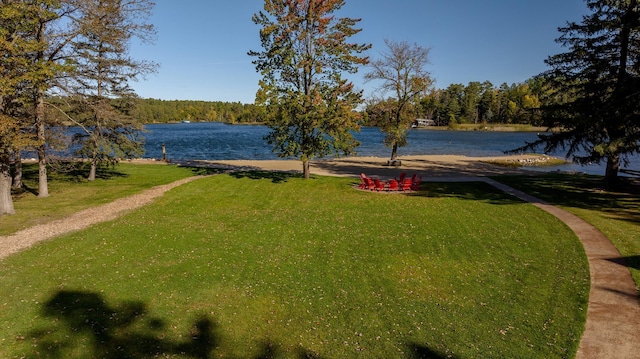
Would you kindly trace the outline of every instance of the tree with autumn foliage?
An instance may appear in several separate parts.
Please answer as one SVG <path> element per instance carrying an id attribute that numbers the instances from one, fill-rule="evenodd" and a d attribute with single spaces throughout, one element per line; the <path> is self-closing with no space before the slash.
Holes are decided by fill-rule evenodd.
<path id="1" fill-rule="evenodd" d="M 366 44 L 347 43 L 349 38 L 362 30 L 353 28 L 361 19 L 339 18 L 332 15 L 344 5 L 345 0 L 264 0 L 264 11 L 254 14 L 252 21 L 261 26 L 260 37 L 263 51 L 250 51 L 249 55 L 256 58 L 253 62 L 262 77 L 256 99 L 256 103 L 267 106 L 266 124 L 272 129 L 266 139 L 280 157 L 296 157 L 302 161 L 304 178 L 310 177 L 309 160 L 330 155 L 350 154 L 359 143 L 354 138 L 352 132 L 358 130 L 359 114 L 354 110 L 362 101 L 362 91 L 355 91 L 352 83 L 342 77 L 346 73 L 356 73 L 359 66 L 368 64 L 368 58 L 362 54 L 371 47 Z"/>
<path id="2" fill-rule="evenodd" d="M 384 40 L 389 50 L 382 54 L 381 58 L 371 61 L 371 71 L 364 76 L 367 81 L 377 80 L 381 81 L 380 89 L 384 98 L 370 115 L 374 117 L 378 116 L 376 123 L 385 134 L 384 145 L 392 148 L 391 161 L 395 161 L 397 157 L 398 147 L 407 146 L 407 135 L 411 125 L 415 118 L 414 104 L 431 86 L 433 82 L 429 73 L 425 68 L 428 63 L 429 50 L 416 44 L 411 45 L 406 42 L 397 42 L 389 40 Z"/>
<path id="3" fill-rule="evenodd" d="M 44 3 L 37 1 L 28 2 L 15 0 L 2 0 L 0 10 L 0 77 L 0 214 L 13 214 L 14 210 L 11 194 L 12 180 L 10 172 L 12 162 L 19 160 L 18 152 L 28 146 L 36 146 L 40 144 L 32 134 L 24 130 L 33 126 L 34 111 L 33 100 L 37 90 L 35 84 L 39 83 L 56 72 L 57 66 L 52 63 L 38 63 L 33 61 L 34 55 L 44 51 L 47 45 L 37 37 L 43 20 L 55 17 L 55 13 L 49 10 Z"/>

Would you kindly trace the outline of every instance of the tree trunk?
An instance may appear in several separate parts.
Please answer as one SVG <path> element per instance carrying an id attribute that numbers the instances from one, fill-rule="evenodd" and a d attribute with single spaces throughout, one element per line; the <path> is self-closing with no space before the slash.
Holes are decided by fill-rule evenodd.
<path id="1" fill-rule="evenodd" d="M 91 162 L 90 170 L 88 178 L 88 181 L 94 181 L 96 177 L 96 172 L 97 166 L 95 161 L 93 159 Z"/>
<path id="2" fill-rule="evenodd" d="M 607 162 L 605 176 L 604 181 L 608 187 L 614 187 L 617 183 L 620 164 L 620 154 L 616 153 L 616 154 L 612 155 L 607 158 Z"/>
<path id="3" fill-rule="evenodd" d="M 305 179 L 309 179 L 310 177 L 310 168 L 309 159 L 301 161 L 303 162 L 303 176 Z"/>
<path id="4" fill-rule="evenodd" d="M 11 195 L 11 185 L 12 181 L 10 173 L 10 163 L 8 154 L 4 153 L 0 155 L 0 215 L 9 214 L 14 214 L 15 212 Z"/>
<path id="5" fill-rule="evenodd" d="M 22 168 L 22 160 L 21 156 L 20 151 L 16 151 L 15 154 L 15 162 L 14 166 L 15 172 L 13 176 L 13 183 L 12 188 L 17 189 L 19 189 L 23 187 L 22 178 L 23 173 Z"/>
<path id="6" fill-rule="evenodd" d="M 39 94 L 38 96 L 36 108 L 36 118 L 37 136 L 39 144 L 37 148 L 39 171 L 39 182 L 38 197 L 49 197 L 48 186 L 48 180 L 46 162 L 46 149 L 45 151 L 46 143 L 45 133 L 44 114 L 44 101 L 43 94 Z"/>
<path id="7" fill-rule="evenodd" d="M 392 147 L 391 161 L 393 161 L 397 159 L 397 154 L 398 146 L 397 142 L 395 142 Z"/>
<path id="8" fill-rule="evenodd" d="M 40 145 L 37 150 L 38 154 L 38 164 L 39 168 L 38 175 L 39 182 L 38 193 L 38 197 L 44 198 L 49 196 L 47 179 L 48 180 L 47 170 L 46 163 L 46 157 L 44 145 Z"/>

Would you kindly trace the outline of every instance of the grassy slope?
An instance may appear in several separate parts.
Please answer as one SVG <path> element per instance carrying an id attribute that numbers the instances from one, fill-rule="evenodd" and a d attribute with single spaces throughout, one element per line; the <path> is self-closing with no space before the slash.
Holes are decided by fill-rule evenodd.
<path id="1" fill-rule="evenodd" d="M 0 268 L 0 291 L 3 295 L 0 323 L 0 358 L 38 352 L 47 356 L 60 350 L 66 356 L 106 355 L 115 351 L 139 358 L 148 353 L 203 355 L 211 349 L 216 356 L 237 357 L 298 356 L 343 357 L 404 357 L 432 355 L 459 357 L 571 357 L 575 352 L 583 327 L 588 288 L 588 273 L 585 256 L 574 235 L 553 217 L 529 205 L 517 202 L 482 184 L 428 185 L 429 190 L 414 196 L 377 194 L 352 190 L 350 179 L 336 178 L 299 179 L 255 174 L 244 176 L 215 175 L 174 189 L 153 204 L 111 223 L 45 243 L 5 260 Z"/>

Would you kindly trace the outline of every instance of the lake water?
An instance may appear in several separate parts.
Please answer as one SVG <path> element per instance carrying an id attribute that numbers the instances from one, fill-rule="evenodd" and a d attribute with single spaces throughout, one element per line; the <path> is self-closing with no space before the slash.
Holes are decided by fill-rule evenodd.
<path id="1" fill-rule="evenodd" d="M 168 158 L 176 160 L 198 159 L 209 160 L 248 159 L 265 160 L 278 158 L 263 138 L 269 133 L 269 127 L 257 125 L 231 125 L 220 123 L 181 123 L 177 124 L 152 124 L 146 126 L 146 157 L 161 158 L 162 144 L 165 144 Z M 399 148 L 399 155 L 450 154 L 473 156 L 489 156 L 504 155 L 504 151 L 518 147 L 536 139 L 536 133 L 522 132 L 508 133 L 498 132 L 447 131 L 411 130 L 408 139 L 408 146 Z M 391 149 L 383 145 L 384 134 L 377 127 L 364 127 L 354 136 L 362 143 L 356 150 L 358 156 L 390 157 Z"/>
<path id="2" fill-rule="evenodd" d="M 179 123 L 177 124 L 154 124 L 146 125 L 145 158 L 162 158 L 162 144 L 166 145 L 166 155 L 168 160 L 232 160 L 239 159 L 262 160 L 279 159 L 263 138 L 269 133 L 269 127 L 257 125 L 231 125 L 220 123 Z M 525 132 L 439 131 L 418 129 L 409 131 L 408 146 L 399 148 L 398 155 L 438 155 L 445 154 L 462 155 L 475 157 L 504 155 L 504 152 L 521 146 L 537 139 L 536 133 Z M 354 136 L 362 143 L 356 150 L 356 155 L 365 156 L 390 157 L 391 150 L 383 145 L 384 134 L 376 127 L 364 127 Z M 541 168 L 546 171 L 573 171 L 604 175 L 604 165 L 581 166 L 572 164 Z M 640 158 L 636 155 L 630 168 L 636 170 L 640 169 Z M 565 153 L 558 153 L 553 155 L 563 157 Z"/>

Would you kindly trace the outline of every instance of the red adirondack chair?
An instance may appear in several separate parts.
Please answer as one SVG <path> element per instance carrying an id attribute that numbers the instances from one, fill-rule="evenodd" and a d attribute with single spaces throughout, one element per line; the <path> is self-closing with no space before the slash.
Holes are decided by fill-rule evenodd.
<path id="1" fill-rule="evenodd" d="M 413 183 L 411 179 L 409 178 L 405 178 L 401 184 L 400 189 L 403 191 L 410 191 Z"/>
<path id="2" fill-rule="evenodd" d="M 387 187 L 388 191 L 398 191 L 399 189 L 399 184 L 397 180 L 395 179 L 391 179 L 393 180 L 389 180 L 388 185 Z"/>
<path id="3" fill-rule="evenodd" d="M 361 189 L 366 189 L 367 187 L 366 178 L 367 178 L 365 174 L 363 173 L 361 173 L 360 177 L 361 181 L 360 185 L 358 187 Z"/>
<path id="4" fill-rule="evenodd" d="M 412 183 L 411 188 L 413 190 L 418 190 L 422 181 L 422 176 L 418 176 Z"/>
<path id="5" fill-rule="evenodd" d="M 384 182 L 383 182 L 378 179 L 374 179 L 373 182 L 374 182 L 375 190 L 378 191 L 383 191 L 385 188 Z"/>
<path id="6" fill-rule="evenodd" d="M 367 177 L 365 180 L 366 182 L 366 189 L 368 189 L 372 191 L 375 189 L 375 184 L 373 180 L 373 179 Z"/>

